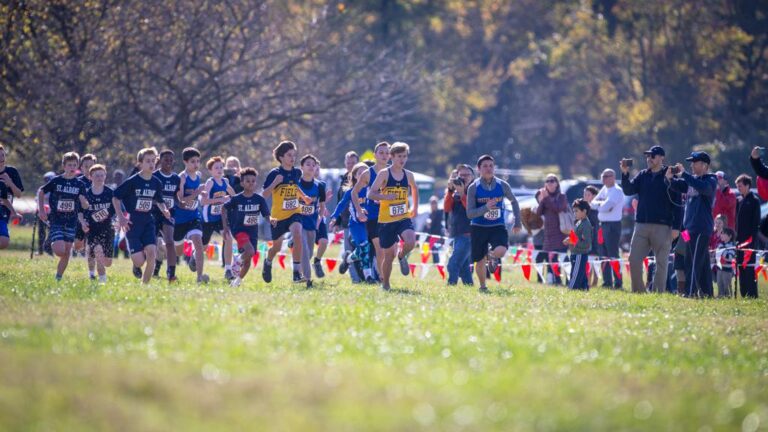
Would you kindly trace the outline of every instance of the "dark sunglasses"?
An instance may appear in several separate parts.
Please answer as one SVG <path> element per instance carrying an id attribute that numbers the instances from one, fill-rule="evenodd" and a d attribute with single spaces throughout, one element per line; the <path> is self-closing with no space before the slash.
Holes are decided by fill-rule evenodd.
<path id="1" fill-rule="evenodd" d="M 553 179 L 549 179 L 545 180 L 545 183 L 557 183 L 557 180 Z"/>

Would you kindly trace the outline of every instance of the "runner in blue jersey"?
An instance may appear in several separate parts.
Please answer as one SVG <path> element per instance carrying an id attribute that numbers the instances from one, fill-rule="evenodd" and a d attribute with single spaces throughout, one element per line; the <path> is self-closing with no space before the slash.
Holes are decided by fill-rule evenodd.
<path id="1" fill-rule="evenodd" d="M 233 288 L 239 286 L 250 269 L 251 261 L 257 250 L 258 234 L 258 228 L 261 219 L 268 219 L 270 215 L 269 207 L 264 198 L 256 193 L 258 172 L 253 168 L 247 167 L 240 171 L 240 183 L 244 191 L 236 195 L 224 205 L 224 210 L 222 214 L 222 224 L 225 231 L 237 241 L 241 262 L 240 271 L 230 283 Z"/>
<path id="2" fill-rule="evenodd" d="M 315 179 L 316 168 L 319 163 L 318 159 L 313 155 L 307 153 L 300 161 L 302 176 L 299 182 L 299 188 L 310 200 L 300 205 L 300 218 L 302 226 L 302 235 L 300 241 L 302 241 L 302 257 L 301 261 L 302 271 L 306 279 L 307 287 L 312 287 L 312 282 L 311 277 L 312 273 L 311 268 L 311 260 L 313 255 L 316 237 L 321 220 L 319 215 L 325 213 L 325 203 L 326 195 L 325 184 Z M 293 239 L 295 244 L 298 239 Z"/>
<path id="3" fill-rule="evenodd" d="M 193 250 L 188 262 L 190 270 L 197 273 L 197 283 L 207 283 L 209 279 L 204 272 L 204 249 L 202 241 L 202 228 L 199 197 L 204 188 L 199 170 L 200 162 L 200 153 L 197 149 L 189 147 L 182 150 L 182 158 L 186 169 L 180 175 L 180 183 L 176 201 L 178 205 L 174 214 L 174 232 L 173 237 L 176 247 L 177 255 L 183 254 L 184 240 L 190 240 L 193 246 Z"/>
<path id="4" fill-rule="evenodd" d="M 170 219 L 165 218 L 156 207 L 154 215 L 157 226 L 158 234 L 162 235 L 165 246 L 167 265 L 166 273 L 169 283 L 175 282 L 177 279 L 175 272 L 176 268 L 177 257 L 174 239 L 174 222 L 175 210 L 177 206 L 176 200 L 176 196 L 179 189 L 180 181 L 179 175 L 175 173 L 173 169 L 175 158 L 175 153 L 169 149 L 163 149 L 159 155 L 159 169 L 155 171 L 153 175 L 160 181 L 163 186 L 162 195 L 167 208 L 169 209 L 171 215 Z M 159 273 L 162 261 L 157 260 L 153 276 L 159 277 Z"/>
<path id="5" fill-rule="evenodd" d="M 326 222 L 326 218 L 329 214 L 327 207 L 327 205 L 323 213 L 319 214 L 320 221 L 319 223 L 315 240 L 315 244 L 317 247 L 312 264 L 315 273 L 318 278 L 322 278 L 326 275 L 323 270 L 322 263 L 323 256 L 327 249 L 329 241 L 328 236 L 328 227 Z M 325 201 L 328 202 L 333 195 L 332 191 L 328 189 L 326 182 L 320 180 L 320 162 L 318 161 L 314 176 L 315 180 L 319 182 L 320 186 L 325 192 Z"/>
<path id="6" fill-rule="evenodd" d="M 381 270 L 383 262 L 383 253 L 380 245 L 378 229 L 378 223 L 379 203 L 374 200 L 366 200 L 364 209 L 360 203 L 353 201 L 358 215 L 361 222 L 366 222 L 366 226 L 368 239 L 374 246 L 373 251 L 375 255 L 375 262 L 374 275 Z M 352 196 L 356 196 L 362 189 L 368 187 L 374 183 L 378 173 L 386 168 L 390 158 L 389 149 L 391 145 L 387 142 L 381 142 L 375 145 L 374 152 L 375 164 L 360 176 L 357 183 L 353 189 Z"/>
<path id="7" fill-rule="evenodd" d="M 64 173 L 55 177 L 38 190 L 38 210 L 40 220 L 50 224 L 49 240 L 54 254 L 59 258 L 55 280 L 60 281 L 69 263 L 78 223 L 78 213 L 89 206 L 85 198 L 86 186 L 75 176 L 79 165 L 79 155 L 74 152 L 69 152 L 63 155 L 62 162 Z M 45 208 L 46 194 L 48 194 L 48 202 L 50 209 L 50 214 L 46 214 Z"/>
<path id="8" fill-rule="evenodd" d="M 500 260 L 506 253 L 508 245 L 508 235 L 505 225 L 505 212 L 503 201 L 505 197 L 511 202 L 514 215 L 514 233 L 519 233 L 521 229 L 521 223 L 519 205 L 508 183 L 495 177 L 495 163 L 493 157 L 489 155 L 482 155 L 477 162 L 479 177 L 467 188 L 467 216 L 471 221 L 471 259 L 474 263 L 480 286 L 480 292 L 487 292 L 486 279 L 489 273 L 494 273 L 500 264 Z"/>
<path id="9" fill-rule="evenodd" d="M 124 208 L 128 215 L 127 219 L 121 211 L 117 213 L 120 226 L 126 233 L 126 242 L 134 267 L 134 273 L 137 277 L 141 276 L 143 284 L 148 284 L 152 277 L 157 254 L 156 247 L 156 229 L 155 222 L 152 212 L 154 206 L 158 206 L 164 217 L 170 218 L 170 214 L 163 200 L 161 182 L 153 176 L 158 151 L 152 147 L 140 150 L 137 155 L 137 159 L 140 169 L 138 173 L 130 177 L 115 190 L 113 201 L 115 209 Z M 142 273 L 140 267 L 147 265 Z"/>
<path id="10" fill-rule="evenodd" d="M 228 282 L 235 278 L 231 271 L 232 256 L 232 239 L 229 234 L 223 229 L 222 220 L 222 211 L 223 207 L 235 193 L 227 178 L 224 177 L 224 160 L 221 156 L 216 156 L 211 158 L 207 161 L 206 166 L 211 176 L 205 183 L 203 191 L 201 196 L 203 224 L 203 229 L 202 242 L 204 246 L 208 245 L 214 231 L 223 236 L 222 248 L 225 268 L 225 278 Z"/>
<path id="11" fill-rule="evenodd" d="M 329 229 L 333 230 L 340 225 L 339 222 L 341 215 L 345 209 L 349 209 L 349 232 L 352 238 L 352 243 L 354 247 L 354 252 L 347 259 L 351 261 L 360 261 L 366 283 L 375 283 L 372 272 L 371 263 L 371 253 L 370 255 L 371 244 L 367 237 L 366 223 L 360 220 L 358 211 L 354 205 L 352 195 L 354 186 L 358 181 L 358 177 L 368 170 L 368 166 L 364 163 L 358 163 L 352 169 L 349 174 L 349 178 L 345 191 L 334 212 L 330 217 Z M 367 192 L 367 188 L 363 188 L 356 194 L 355 199 L 359 204 L 365 201 Z"/>
<path id="12" fill-rule="evenodd" d="M 89 258 L 94 260 L 100 283 L 106 283 L 106 268 L 111 266 L 114 249 L 114 243 L 115 231 L 113 225 L 113 219 L 116 213 L 113 203 L 113 190 L 105 186 L 107 175 L 106 168 L 102 165 L 96 164 L 89 167 L 89 176 L 92 185 L 86 190 L 86 197 L 90 207 L 83 213 L 79 215 L 81 226 L 86 235 Z"/>

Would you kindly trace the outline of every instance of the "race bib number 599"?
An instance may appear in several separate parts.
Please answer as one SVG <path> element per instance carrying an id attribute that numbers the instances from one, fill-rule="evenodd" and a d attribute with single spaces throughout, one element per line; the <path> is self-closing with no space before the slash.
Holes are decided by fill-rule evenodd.
<path id="1" fill-rule="evenodd" d="M 152 199 L 141 198 L 137 200 L 136 207 L 136 211 L 143 212 L 149 212 L 152 208 Z"/>

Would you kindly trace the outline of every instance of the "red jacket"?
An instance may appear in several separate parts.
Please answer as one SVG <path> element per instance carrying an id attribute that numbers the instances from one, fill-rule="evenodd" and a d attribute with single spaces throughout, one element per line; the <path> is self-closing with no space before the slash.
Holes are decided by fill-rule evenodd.
<path id="1" fill-rule="evenodd" d="M 712 210 L 714 218 L 719 214 L 726 216 L 727 220 L 726 226 L 732 229 L 735 229 L 736 210 L 737 199 L 730 187 L 726 186 L 725 188 L 716 190 L 715 202 Z"/>

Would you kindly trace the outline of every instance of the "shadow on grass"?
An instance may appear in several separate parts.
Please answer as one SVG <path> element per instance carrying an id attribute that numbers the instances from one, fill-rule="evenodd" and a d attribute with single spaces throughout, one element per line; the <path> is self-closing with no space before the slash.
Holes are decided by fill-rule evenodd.
<path id="1" fill-rule="evenodd" d="M 389 291 L 389 292 L 394 294 L 409 295 L 420 296 L 423 294 L 419 291 L 406 289 L 407 288 L 394 288 Z"/>

